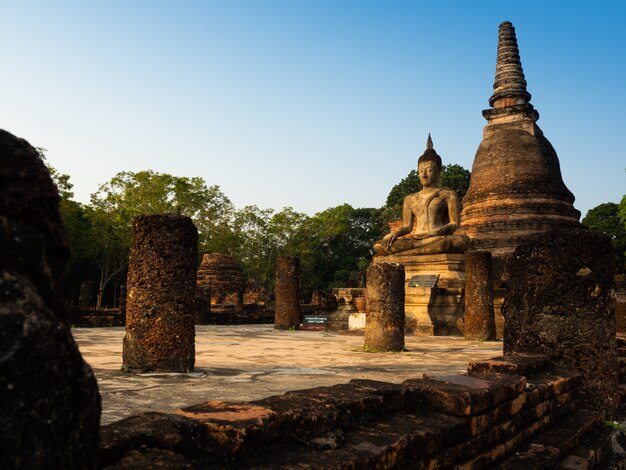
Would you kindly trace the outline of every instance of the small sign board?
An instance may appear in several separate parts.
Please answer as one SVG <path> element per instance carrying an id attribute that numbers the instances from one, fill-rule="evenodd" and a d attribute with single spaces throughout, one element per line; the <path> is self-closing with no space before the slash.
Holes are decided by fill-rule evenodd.
<path id="1" fill-rule="evenodd" d="M 415 275 L 409 280 L 408 287 L 415 287 L 430 288 L 434 287 L 438 279 L 439 275 L 437 274 L 430 275 Z"/>
<path id="2" fill-rule="evenodd" d="M 320 315 L 304 315 L 303 318 L 303 325 L 324 325 L 324 324 L 328 323 L 328 316 Z"/>

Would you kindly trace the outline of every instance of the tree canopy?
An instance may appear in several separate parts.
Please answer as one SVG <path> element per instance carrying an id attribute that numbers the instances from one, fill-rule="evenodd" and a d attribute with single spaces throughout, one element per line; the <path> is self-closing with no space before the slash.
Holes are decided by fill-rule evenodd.
<path id="1" fill-rule="evenodd" d="M 622 211 L 620 209 L 626 209 L 626 195 L 619 204 L 610 202 L 601 204 L 589 210 L 581 222 L 586 226 L 610 236 L 615 258 L 619 271 L 624 271 L 626 260 L 626 210 Z"/>
<path id="2" fill-rule="evenodd" d="M 309 216 L 287 207 L 279 211 L 250 205 L 237 210 L 217 185 L 210 186 L 200 177 L 181 177 L 149 170 L 136 172 L 124 171 L 117 174 L 92 194 L 89 204 L 75 203 L 69 176 L 48 167 L 61 195 L 61 210 L 72 253 L 68 282 L 72 284 L 70 297 L 77 297 L 81 282 L 86 279 L 93 279 L 98 287 L 97 306 L 115 305 L 118 285 L 123 284 L 128 262 L 133 218 L 139 214 L 174 213 L 190 216 L 199 230 L 199 252 L 218 252 L 240 259 L 246 277 L 256 284 L 272 290 L 274 285 L 276 257 L 280 255 L 298 256 L 302 261 L 302 291 L 306 298 L 313 290 L 350 285 L 354 282 L 359 271 L 368 265 L 373 254 L 372 245 L 385 234 L 385 214 L 400 207 L 405 196 L 420 189 L 415 169 L 392 189 L 383 208 L 354 208 L 348 204 L 339 205 Z M 448 165 L 443 168 L 440 182 L 464 195 L 469 183 L 469 172 L 458 165 Z M 45 150 L 41 149 L 40 154 L 45 158 Z"/>

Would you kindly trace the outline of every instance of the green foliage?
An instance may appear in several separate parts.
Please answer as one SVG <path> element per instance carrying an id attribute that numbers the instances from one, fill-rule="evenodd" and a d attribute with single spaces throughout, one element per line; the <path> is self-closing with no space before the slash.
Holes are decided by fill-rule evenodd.
<path id="1" fill-rule="evenodd" d="M 345 286 L 355 281 L 358 271 L 368 264 L 373 253 L 372 248 L 374 242 L 381 237 L 383 232 L 379 210 L 367 208 L 354 209 L 348 203 L 318 213 L 306 220 L 294 237 L 293 243 L 288 249 L 288 254 L 300 257 L 303 275 L 302 282 L 303 293 L 308 296 L 314 289 Z"/>
<path id="2" fill-rule="evenodd" d="M 207 187 L 203 179 L 182 177 L 147 170 L 139 172 L 120 172 L 91 195 L 91 203 L 87 215 L 94 229 L 100 251 L 96 257 L 100 272 L 100 278 L 97 308 L 101 306 L 104 289 L 114 276 L 126 269 L 131 240 L 132 220 L 139 215 L 162 213 L 174 213 L 190 217 L 198 229 L 200 247 L 212 251 L 217 247 L 227 254 L 231 253 L 236 239 L 229 231 L 229 223 L 234 207 L 217 186 Z M 228 247 L 228 242 L 234 244 Z"/>
<path id="3" fill-rule="evenodd" d="M 452 189 L 456 191 L 461 201 L 468 191 L 471 177 L 471 172 L 468 170 L 457 164 L 449 164 L 443 166 L 439 182 L 439 186 L 442 187 Z"/>
<path id="4" fill-rule="evenodd" d="M 582 222 L 584 225 L 594 230 L 604 233 L 610 237 L 618 270 L 623 271 L 625 267 L 626 259 L 626 224 L 621 216 L 621 208 L 626 209 L 626 195 L 619 205 L 611 202 L 601 204 L 589 210 Z"/>

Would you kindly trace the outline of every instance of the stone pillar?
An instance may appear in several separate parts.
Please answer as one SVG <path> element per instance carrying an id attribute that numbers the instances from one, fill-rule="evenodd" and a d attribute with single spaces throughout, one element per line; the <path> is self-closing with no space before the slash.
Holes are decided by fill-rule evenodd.
<path id="1" fill-rule="evenodd" d="M 508 286 L 503 312 L 505 320 L 504 335 L 504 354 L 515 352 L 543 353 L 549 355 L 556 364 L 578 371 L 582 376 L 581 402 L 583 407 L 603 412 L 605 418 L 609 418 L 619 404 L 618 389 L 618 365 L 616 339 L 616 323 L 613 293 L 614 260 L 610 241 L 608 237 L 589 230 L 578 229 L 568 232 L 548 232 L 520 244 L 507 268 Z"/>
<path id="2" fill-rule="evenodd" d="M 120 288 L 119 292 L 118 307 L 120 314 L 125 315 L 126 313 L 126 306 L 127 290 L 126 285 L 121 285 Z"/>
<path id="3" fill-rule="evenodd" d="M 127 284 L 126 334 L 123 345 L 123 371 L 144 372 L 151 371 L 188 372 L 193 370 L 195 359 L 194 297 L 195 293 L 198 233 L 190 218 L 173 214 L 137 216 L 133 222 L 133 232 Z"/>
<path id="4" fill-rule="evenodd" d="M 276 266 L 275 303 L 275 314 L 274 329 L 288 329 L 292 327 L 298 328 L 301 322 L 300 301 L 300 262 L 299 258 L 284 256 L 278 256 Z"/>
<path id="5" fill-rule="evenodd" d="M 87 280 L 82 283 L 80 288 L 78 304 L 80 309 L 90 309 L 93 305 L 93 300 L 94 282 L 91 280 Z"/>
<path id="6" fill-rule="evenodd" d="M 367 269 L 367 285 L 366 289 L 367 309 L 365 327 L 365 334 L 364 349 L 379 351 L 402 351 L 404 347 L 404 330 L 405 326 L 404 303 L 404 285 L 405 277 L 404 268 L 401 264 L 379 263 L 374 263 Z"/>
<path id="7" fill-rule="evenodd" d="M 493 295 L 492 256 L 489 251 L 467 251 L 465 255 L 465 301 L 464 334 L 465 338 L 471 340 L 496 340 L 495 317 Z"/>

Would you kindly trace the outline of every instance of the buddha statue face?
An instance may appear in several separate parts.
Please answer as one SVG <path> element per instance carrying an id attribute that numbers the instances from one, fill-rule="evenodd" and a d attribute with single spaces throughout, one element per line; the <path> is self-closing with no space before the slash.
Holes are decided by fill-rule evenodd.
<path id="1" fill-rule="evenodd" d="M 418 170 L 419 180 L 423 188 L 435 187 L 440 175 L 440 169 L 437 164 L 433 161 L 426 161 L 418 163 Z"/>

